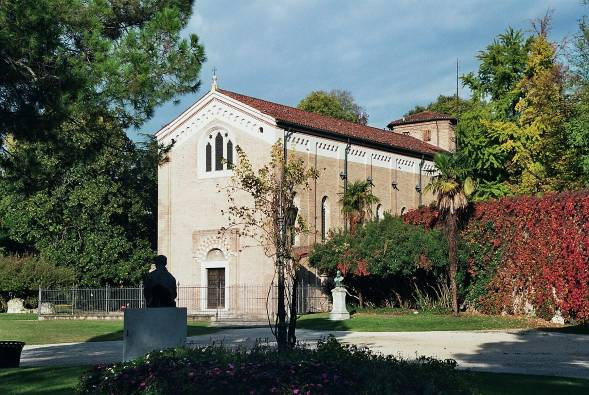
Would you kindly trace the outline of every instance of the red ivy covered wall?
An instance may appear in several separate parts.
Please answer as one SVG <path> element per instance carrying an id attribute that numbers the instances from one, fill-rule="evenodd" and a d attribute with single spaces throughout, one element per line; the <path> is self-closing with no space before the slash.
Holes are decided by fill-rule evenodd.
<path id="1" fill-rule="evenodd" d="M 542 197 L 523 196 L 483 202 L 474 205 L 461 232 L 461 236 L 468 250 L 468 295 L 475 298 L 475 303 L 479 309 L 491 313 L 507 312 L 512 313 L 521 313 L 533 311 L 539 316 L 550 319 L 558 309 L 565 318 L 589 321 L 589 190 L 555 194 L 547 194 Z M 424 208 L 407 213 L 404 217 L 405 222 L 432 227 L 439 223 L 436 210 Z"/>

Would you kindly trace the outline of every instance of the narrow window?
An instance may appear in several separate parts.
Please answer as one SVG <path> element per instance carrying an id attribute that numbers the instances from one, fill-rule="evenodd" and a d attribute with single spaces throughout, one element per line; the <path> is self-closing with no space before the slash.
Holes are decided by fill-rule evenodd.
<path id="1" fill-rule="evenodd" d="M 233 144 L 230 139 L 229 141 L 228 139 L 227 146 L 227 154 L 226 152 L 227 158 L 227 169 L 232 169 L 233 167 Z"/>
<path id="2" fill-rule="evenodd" d="M 423 141 L 430 141 L 431 139 L 431 131 L 429 130 L 423 130 L 422 133 Z"/>
<path id="3" fill-rule="evenodd" d="M 206 172 L 210 172 L 212 169 L 212 151 L 211 144 L 209 143 L 207 143 L 206 148 L 206 154 L 205 152 L 206 160 Z"/>
<path id="4" fill-rule="evenodd" d="M 215 169 L 216 171 L 223 170 L 223 138 L 221 134 L 222 133 L 218 133 L 215 138 Z"/>
<path id="5" fill-rule="evenodd" d="M 322 198 L 321 205 L 321 240 L 325 242 L 327 235 L 327 225 L 328 209 L 327 204 L 328 206 L 328 198 L 329 197 L 325 196 Z"/>

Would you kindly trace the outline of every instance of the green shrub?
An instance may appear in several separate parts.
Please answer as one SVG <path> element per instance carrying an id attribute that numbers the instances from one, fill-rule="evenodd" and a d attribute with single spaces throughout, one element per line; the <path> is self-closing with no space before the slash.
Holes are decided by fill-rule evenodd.
<path id="1" fill-rule="evenodd" d="M 405 224 L 401 218 L 386 214 L 382 220 L 368 222 L 353 235 L 340 231 L 333 232 L 325 243 L 315 245 L 310 254 L 310 264 L 325 273 L 332 274 L 339 268 L 346 276 L 345 282 L 361 299 L 360 303 L 379 306 L 418 307 L 424 305 L 445 309 L 444 303 L 439 303 L 441 292 L 447 281 L 447 266 L 448 262 L 447 241 L 441 230 L 437 229 L 426 230 L 423 226 L 417 225 Z"/>
<path id="2" fill-rule="evenodd" d="M 16 296 L 20 296 L 40 287 L 56 287 L 71 286 L 75 281 L 75 274 L 72 269 L 64 267 L 59 267 L 44 261 L 36 257 L 28 255 L 22 256 L 11 255 L 13 256 L 0 256 L 0 292 L 11 292 Z"/>
<path id="3" fill-rule="evenodd" d="M 453 359 L 444 361 L 422 357 L 414 361 L 376 354 L 365 348 L 342 345 L 333 338 L 329 338 L 325 341 L 320 341 L 316 350 L 300 347 L 283 352 L 266 345 L 258 345 L 250 351 L 228 349 L 219 346 L 191 349 L 179 349 L 154 352 L 131 362 L 96 366 L 81 377 L 78 392 L 88 394 L 108 393 L 129 394 L 144 392 L 155 394 L 217 394 L 221 393 L 232 394 L 352 394 L 466 394 L 471 393 L 455 369 L 456 363 Z"/>

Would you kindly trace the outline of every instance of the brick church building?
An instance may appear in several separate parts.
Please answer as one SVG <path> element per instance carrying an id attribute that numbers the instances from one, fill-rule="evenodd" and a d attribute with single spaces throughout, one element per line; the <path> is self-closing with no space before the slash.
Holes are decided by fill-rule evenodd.
<path id="1" fill-rule="evenodd" d="M 338 202 L 345 178 L 351 181 L 372 179 L 374 194 L 381 200 L 372 210 L 377 218 L 387 212 L 396 215 L 433 201 L 433 197 L 424 191 L 434 167 L 432 160 L 435 153 L 455 150 L 454 128 L 457 120 L 445 115 L 429 112 L 418 113 L 389 123 L 388 130 L 351 123 L 218 88 L 215 81 L 210 91 L 179 116 L 156 133 L 157 142 L 165 144 L 174 143 L 166 162 L 158 168 L 158 253 L 168 256 L 168 268 L 182 286 L 193 286 L 200 289 L 189 309 L 200 311 L 221 310 L 229 313 L 243 311 L 244 298 L 231 293 L 231 288 L 265 286 L 271 283 L 275 270 L 272 260 L 266 257 L 262 248 L 236 232 L 219 234 L 219 229 L 227 225 L 227 218 L 220 213 L 227 208 L 227 198 L 217 191 L 229 183 L 232 172 L 228 164 L 236 160 L 236 146 L 240 145 L 254 166 L 268 162 L 271 146 L 284 137 L 284 129 L 293 132 L 286 145 L 293 154 L 302 156 L 307 164 L 319 170 L 320 175 L 309 190 L 297 194 L 295 203 L 310 228 L 309 234 L 299 238 L 296 246 L 303 249 L 326 239 L 329 229 L 343 227 L 344 219 Z M 210 291 L 214 287 L 223 289 L 216 293 Z"/>

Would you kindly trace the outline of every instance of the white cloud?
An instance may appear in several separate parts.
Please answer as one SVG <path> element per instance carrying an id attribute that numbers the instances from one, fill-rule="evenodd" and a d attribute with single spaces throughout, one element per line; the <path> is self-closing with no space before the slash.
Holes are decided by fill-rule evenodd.
<path id="1" fill-rule="evenodd" d="M 452 94 L 455 89 L 455 59 L 461 59 L 461 73 L 477 69 L 476 54 L 509 25 L 527 30 L 531 18 L 542 16 L 548 8 L 554 8 L 553 37 L 559 39 L 576 31 L 576 21 L 584 12 L 589 14 L 589 7 L 583 8 L 578 1 L 523 0 L 515 2 L 507 0 L 450 1 L 370 0 L 360 2 L 339 0 L 259 0 L 251 2 L 201 0 L 195 3 L 194 13 L 184 33 L 196 33 L 204 43 L 208 60 L 201 73 L 203 91 L 182 98 L 180 106 L 166 105 L 156 111 L 154 118 L 141 129 L 152 132 L 171 120 L 209 88 L 212 67 L 217 66 L 221 87 L 293 106 L 311 90 L 337 88 L 350 90 L 360 104 L 368 109 L 371 124 L 381 127 L 416 104 L 426 104 L 441 94 Z"/>

